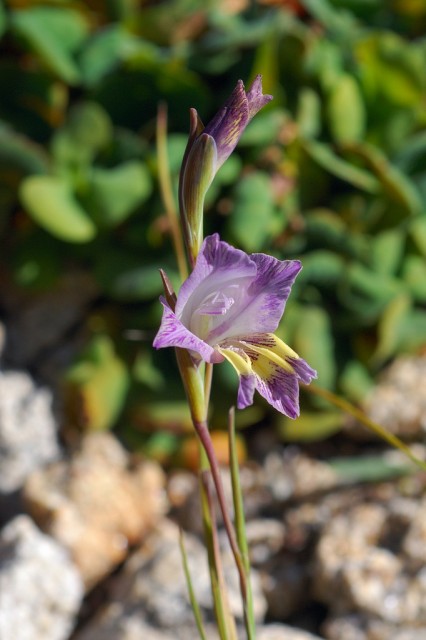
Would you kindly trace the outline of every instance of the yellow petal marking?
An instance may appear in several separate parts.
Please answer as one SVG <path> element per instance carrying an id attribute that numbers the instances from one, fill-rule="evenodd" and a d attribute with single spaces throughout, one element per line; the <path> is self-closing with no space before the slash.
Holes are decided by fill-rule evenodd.
<path id="1" fill-rule="evenodd" d="M 249 358 L 245 353 L 242 355 L 230 349 L 222 348 L 218 347 L 218 351 L 228 360 L 235 369 L 239 375 L 249 375 L 253 373 L 252 368 L 251 362 Z"/>
<path id="2" fill-rule="evenodd" d="M 252 363 L 253 369 L 258 375 L 264 379 L 270 378 L 276 369 L 270 365 L 273 363 L 279 367 L 293 374 L 295 370 L 287 360 L 288 357 L 299 358 L 297 354 L 281 340 L 273 334 L 264 334 L 267 339 L 268 347 L 263 346 L 249 342 L 249 349 L 261 356 Z M 270 346 L 268 345 L 274 343 Z"/>

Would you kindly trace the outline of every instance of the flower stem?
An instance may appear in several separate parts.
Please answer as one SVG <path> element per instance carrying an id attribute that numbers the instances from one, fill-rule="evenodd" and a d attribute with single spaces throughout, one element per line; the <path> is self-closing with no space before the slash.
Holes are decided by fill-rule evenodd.
<path id="1" fill-rule="evenodd" d="M 222 515 L 225 528 L 232 552 L 234 556 L 238 571 L 243 602 L 247 602 L 247 583 L 245 567 L 237 542 L 233 525 L 229 516 L 219 467 L 206 422 L 194 422 L 194 426 L 208 459 Z"/>

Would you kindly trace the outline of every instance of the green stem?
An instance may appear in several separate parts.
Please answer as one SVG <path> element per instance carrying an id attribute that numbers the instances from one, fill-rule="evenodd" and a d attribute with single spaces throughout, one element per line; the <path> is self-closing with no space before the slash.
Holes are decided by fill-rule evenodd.
<path id="1" fill-rule="evenodd" d="M 211 483 L 211 476 L 210 471 L 201 471 L 201 490 L 203 518 L 204 529 L 206 534 L 208 556 L 213 598 L 218 626 L 220 636 L 222 640 L 237 640 L 235 624 L 230 611 L 223 571 L 222 563 L 220 553 L 216 521 L 215 517 Z"/>
<path id="2" fill-rule="evenodd" d="M 238 571 L 242 596 L 244 603 L 247 599 L 247 584 L 245 568 L 243 561 L 237 542 L 233 525 L 229 516 L 219 467 L 206 422 L 194 422 L 194 426 L 208 459 L 222 515 L 225 528 L 229 541 L 232 552 L 234 556 Z"/>

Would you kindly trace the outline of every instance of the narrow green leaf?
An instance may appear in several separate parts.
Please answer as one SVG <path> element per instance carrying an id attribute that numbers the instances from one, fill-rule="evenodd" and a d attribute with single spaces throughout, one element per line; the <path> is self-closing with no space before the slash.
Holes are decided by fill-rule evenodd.
<path id="1" fill-rule="evenodd" d="M 371 173 L 352 164 L 344 160 L 333 152 L 331 148 L 324 144 L 311 140 L 304 142 L 303 147 L 311 158 L 316 162 L 324 169 L 333 175 L 369 193 L 377 193 L 380 188 L 380 183 Z"/>
<path id="2" fill-rule="evenodd" d="M 245 569 L 247 590 L 246 599 L 243 603 L 244 609 L 244 618 L 248 640 L 255 640 L 256 634 L 256 630 L 253 605 L 253 598 L 250 577 L 250 563 L 246 532 L 242 490 L 240 480 L 235 432 L 235 411 L 233 407 L 229 413 L 228 421 L 229 451 L 230 467 L 233 499 L 235 526 L 238 544 Z"/>
<path id="3" fill-rule="evenodd" d="M 363 482 L 378 482 L 406 475 L 413 471 L 412 466 L 407 464 L 386 459 L 382 454 L 381 456 L 361 456 L 342 458 L 336 458 L 327 461 L 332 470 L 336 472 L 340 479 L 346 482 L 356 483 Z"/>
<path id="4" fill-rule="evenodd" d="M 379 148 L 367 143 L 349 145 L 348 149 L 359 156 L 369 167 L 380 182 L 384 195 L 401 207 L 409 214 L 416 214 L 422 212 L 423 206 L 421 197 L 413 181 L 393 164 L 391 164 L 385 154 Z"/>
<path id="5" fill-rule="evenodd" d="M 361 424 L 374 433 L 380 438 L 387 442 L 392 446 L 398 449 L 417 465 L 421 469 L 426 470 L 426 463 L 418 458 L 405 443 L 402 442 L 399 438 L 377 423 L 372 420 L 359 409 L 346 400 L 327 390 L 322 388 L 312 383 L 304 387 L 309 394 L 317 395 L 333 405 L 356 418 Z"/>
<path id="6" fill-rule="evenodd" d="M 180 528 L 179 533 L 179 542 L 185 576 L 189 595 L 190 601 L 197 627 L 201 640 L 207 640 L 206 631 L 205 633 L 201 612 L 195 594 L 192 582 L 188 563 L 188 559 L 185 547 L 183 531 Z"/>

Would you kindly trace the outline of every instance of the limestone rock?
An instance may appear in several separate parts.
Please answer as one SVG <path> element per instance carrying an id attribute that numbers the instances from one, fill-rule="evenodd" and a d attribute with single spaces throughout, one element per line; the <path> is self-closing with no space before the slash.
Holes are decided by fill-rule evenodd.
<path id="1" fill-rule="evenodd" d="M 42 528 L 68 548 L 83 577 L 87 589 L 92 587 L 126 557 L 129 545 L 135 545 L 155 522 L 165 509 L 164 486 L 164 474 L 158 465 L 152 462 L 139 462 L 132 467 L 128 455 L 118 441 L 111 434 L 90 434 L 83 439 L 80 449 L 70 460 L 55 463 L 32 474 L 24 486 L 24 498 L 28 511 Z"/>
<path id="2" fill-rule="evenodd" d="M 171 640 L 185 640 L 198 637 L 191 607 L 189 602 L 179 546 L 177 526 L 165 518 L 126 563 L 122 572 L 116 579 L 112 587 L 108 603 L 95 618 L 78 636 L 76 640 L 129 640 L 148 637 L 147 628 L 151 626 L 159 633 L 158 639 Z M 185 534 L 185 545 L 195 593 L 207 625 L 213 621 L 212 604 L 208 567 L 205 548 L 198 539 L 190 534 Z M 233 561 L 225 551 L 223 557 L 224 571 L 228 586 L 230 606 L 234 614 L 241 619 L 242 614 L 238 581 Z M 265 610 L 265 604 L 259 588 L 259 582 L 254 571 L 253 584 L 255 614 L 258 620 L 262 620 Z M 211 630 L 208 637 L 216 640 L 217 634 Z"/>
<path id="3" fill-rule="evenodd" d="M 23 372 L 11 371 L 0 371 L 0 493 L 7 494 L 19 489 L 28 475 L 39 467 L 58 458 L 60 453 L 56 435 L 57 428 L 52 411 L 52 395 L 48 389 L 37 387 L 29 375 Z"/>
<path id="4" fill-rule="evenodd" d="M 384 372 L 378 383 L 372 390 L 365 402 L 364 409 L 371 419 L 378 423 L 389 431 L 405 439 L 422 438 L 426 431 L 426 395 L 424 391 L 426 384 L 426 356 L 404 356 L 396 359 Z M 354 434 L 369 435 L 366 430 L 354 429 Z"/>
<path id="5" fill-rule="evenodd" d="M 10 522 L 0 533 L 0 627 L 2 640 L 66 640 L 74 624 L 76 615 L 83 596 L 83 585 L 77 570 L 70 560 L 67 553 L 57 542 L 40 532 L 27 516 L 19 516 Z"/>

